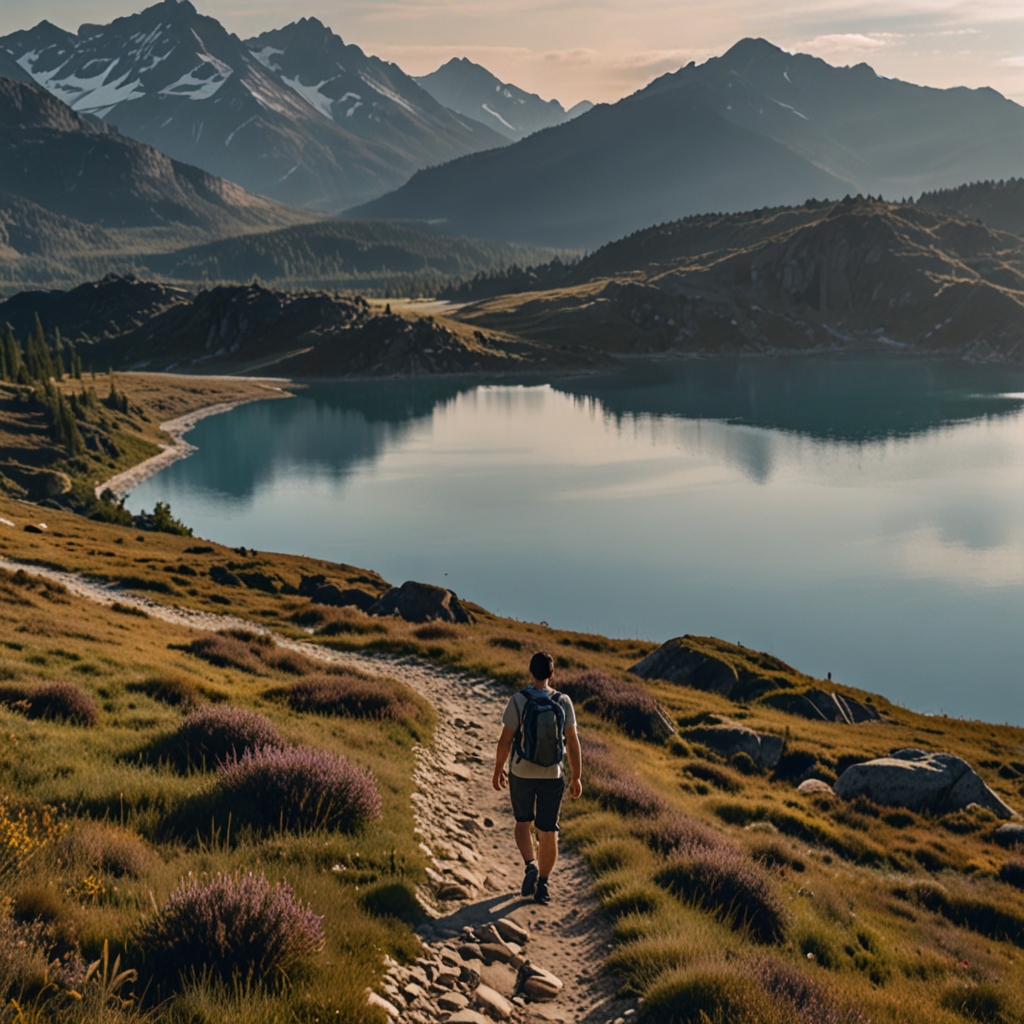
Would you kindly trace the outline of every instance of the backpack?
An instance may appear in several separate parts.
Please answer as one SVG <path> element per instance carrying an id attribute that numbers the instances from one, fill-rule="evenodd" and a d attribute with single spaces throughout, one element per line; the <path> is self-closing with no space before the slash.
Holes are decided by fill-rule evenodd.
<path id="1" fill-rule="evenodd" d="M 556 691 L 540 691 L 530 685 L 521 691 L 526 699 L 520 718 L 519 728 L 514 738 L 513 746 L 517 761 L 525 760 L 543 767 L 550 767 L 561 764 L 565 753 L 565 712 L 559 700 L 561 694 Z"/>

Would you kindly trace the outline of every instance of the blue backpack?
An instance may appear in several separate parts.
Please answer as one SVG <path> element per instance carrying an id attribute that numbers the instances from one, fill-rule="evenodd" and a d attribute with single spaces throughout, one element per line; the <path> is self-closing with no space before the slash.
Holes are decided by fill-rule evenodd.
<path id="1" fill-rule="evenodd" d="M 565 712 L 559 700 L 562 694 L 552 690 L 541 691 L 531 685 L 520 691 L 526 699 L 520 718 L 519 728 L 514 738 L 513 747 L 517 761 L 527 761 L 542 767 L 550 767 L 561 764 L 565 753 Z"/>

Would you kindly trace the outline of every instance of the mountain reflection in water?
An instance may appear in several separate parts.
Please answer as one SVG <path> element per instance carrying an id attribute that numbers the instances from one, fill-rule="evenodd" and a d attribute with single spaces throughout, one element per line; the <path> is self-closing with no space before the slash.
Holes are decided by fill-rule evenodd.
<path id="1" fill-rule="evenodd" d="M 232 544 L 302 553 L 372 567 L 397 583 L 412 577 L 442 583 L 500 613 L 576 628 L 661 639 L 684 632 L 713 634 L 772 651 L 808 671 L 877 690 L 920 709 L 1024 721 L 1017 680 L 1024 653 L 1018 622 L 1024 576 L 1024 371 L 893 357 L 793 358 L 630 362 L 622 374 L 550 380 L 422 379 L 310 385 L 293 399 L 252 404 L 201 422 L 188 438 L 200 451 L 142 485 L 128 499 L 133 511 L 165 499 L 200 535 Z"/>

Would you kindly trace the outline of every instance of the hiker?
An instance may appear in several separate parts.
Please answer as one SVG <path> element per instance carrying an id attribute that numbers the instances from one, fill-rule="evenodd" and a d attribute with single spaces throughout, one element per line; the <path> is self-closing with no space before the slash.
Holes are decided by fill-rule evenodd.
<path id="1" fill-rule="evenodd" d="M 576 717 L 570 697 L 551 689 L 554 664 L 550 654 L 538 651 L 530 661 L 530 670 L 534 682 L 511 697 L 502 716 L 502 731 L 497 746 L 493 785 L 497 791 L 508 786 L 516 823 L 515 834 L 517 846 L 525 862 L 525 872 L 521 890 L 524 897 L 533 896 L 535 903 L 546 904 L 550 901 L 548 881 L 557 859 L 558 818 L 565 788 L 561 762 L 567 752 L 571 770 L 570 795 L 574 800 L 581 796 L 581 749 L 576 727 Z M 539 860 L 534 846 L 532 826 L 535 822 L 539 838 Z"/>

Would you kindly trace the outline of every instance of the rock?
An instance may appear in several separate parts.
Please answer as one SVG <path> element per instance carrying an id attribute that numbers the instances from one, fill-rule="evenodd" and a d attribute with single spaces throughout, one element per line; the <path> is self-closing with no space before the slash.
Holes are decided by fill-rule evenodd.
<path id="1" fill-rule="evenodd" d="M 471 894 L 464 886 L 453 882 L 448 882 L 440 885 L 436 891 L 436 895 L 438 899 L 446 901 L 461 900 L 466 900 L 470 898 Z"/>
<path id="2" fill-rule="evenodd" d="M 474 1004 L 482 1009 L 491 1017 L 497 1020 L 506 1020 L 512 1015 L 512 1005 L 504 996 L 485 984 L 480 984 L 474 992 Z"/>
<path id="3" fill-rule="evenodd" d="M 33 534 L 42 534 L 47 529 L 45 525 L 26 524 L 23 531 Z"/>
<path id="4" fill-rule="evenodd" d="M 443 964 L 456 967 L 460 965 L 463 959 L 457 951 L 448 946 L 442 946 L 438 951 L 438 956 Z"/>
<path id="5" fill-rule="evenodd" d="M 830 692 L 818 689 L 813 689 L 800 693 L 779 693 L 768 696 L 761 702 L 778 710 L 815 720 L 823 720 L 853 725 L 869 721 L 878 721 L 880 716 L 874 707 L 834 691 Z"/>
<path id="6" fill-rule="evenodd" d="M 997 828 L 993 834 L 993 839 L 1000 845 L 1008 847 L 1020 844 L 1024 846 L 1024 825 L 1013 823 L 1008 823 Z"/>
<path id="7" fill-rule="evenodd" d="M 517 972 L 509 965 L 498 961 L 489 965 L 482 966 L 479 972 L 479 982 L 486 985 L 510 999 L 516 990 Z"/>
<path id="8" fill-rule="evenodd" d="M 402 993 L 408 1002 L 413 1002 L 418 998 L 426 995 L 424 988 L 415 982 L 410 982 L 401 989 Z"/>
<path id="9" fill-rule="evenodd" d="M 498 961 L 506 963 L 510 962 L 515 954 L 514 954 L 503 941 L 499 943 L 482 943 L 480 947 L 480 953 L 485 963 L 489 964 Z"/>
<path id="10" fill-rule="evenodd" d="M 472 943 L 464 943 L 459 946 L 458 951 L 462 961 L 474 959 L 481 959 L 480 947 Z"/>
<path id="11" fill-rule="evenodd" d="M 532 1000 L 540 1002 L 550 1001 L 556 998 L 563 988 L 563 984 L 559 978 L 549 972 L 530 964 L 523 964 L 520 969 L 517 986 L 519 991 Z"/>
<path id="12" fill-rule="evenodd" d="M 781 758 L 784 740 L 780 737 L 768 734 L 760 734 L 736 721 L 720 716 L 714 716 L 717 720 L 716 724 L 705 725 L 685 730 L 683 734 L 685 738 L 702 744 L 725 757 L 729 757 L 738 752 L 746 753 L 761 767 L 774 768 Z"/>
<path id="13" fill-rule="evenodd" d="M 844 799 L 852 799 L 862 794 L 881 804 L 940 814 L 965 808 L 971 803 L 976 803 L 1003 818 L 1010 818 L 1015 814 L 984 782 L 965 760 L 947 753 L 929 752 L 908 748 L 896 751 L 888 757 L 853 765 L 843 772 L 834 787 L 835 793 Z"/>
<path id="14" fill-rule="evenodd" d="M 507 942 L 516 942 L 522 945 L 529 941 L 530 934 L 527 928 L 515 921 L 509 918 L 500 918 L 494 922 L 494 926 L 499 936 Z"/>
<path id="15" fill-rule="evenodd" d="M 495 923 L 488 922 L 477 926 L 473 929 L 474 936 L 480 943 L 488 943 L 500 945 L 505 945 L 505 942 L 498 930 Z"/>
<path id="16" fill-rule="evenodd" d="M 728 663 L 691 648 L 687 643 L 689 637 L 670 639 L 627 671 L 644 679 L 661 679 L 666 681 L 728 696 L 736 685 L 738 678 L 736 670 Z"/>
<path id="17" fill-rule="evenodd" d="M 381 1007 L 391 1019 L 397 1019 L 400 1015 L 399 1009 L 393 1004 L 376 993 L 371 990 L 367 990 L 367 1005 Z"/>
<path id="18" fill-rule="evenodd" d="M 475 987 L 479 982 L 481 977 L 481 973 L 485 965 L 482 960 L 474 958 L 465 961 L 460 970 L 460 981 L 464 984 L 471 988 Z"/>
<path id="19" fill-rule="evenodd" d="M 315 576 L 302 576 L 299 588 L 299 594 L 310 598 L 314 603 L 336 607 L 355 606 L 366 613 L 378 601 L 375 596 L 357 588 L 341 588 L 334 584 L 328 583 L 324 575 Z"/>
<path id="20" fill-rule="evenodd" d="M 821 780 L 814 778 L 809 778 L 802 782 L 797 788 L 798 792 L 805 795 L 820 793 L 834 794 L 834 791 L 831 785 Z"/>
<path id="21" fill-rule="evenodd" d="M 448 1018 L 448 1024 L 489 1024 L 488 1018 L 477 1011 L 467 1008 L 458 1011 Z"/>
<path id="22" fill-rule="evenodd" d="M 453 989 L 461 979 L 461 968 L 455 969 L 446 967 L 437 973 L 434 979 L 434 984 L 443 988 Z"/>
<path id="23" fill-rule="evenodd" d="M 437 1004 L 441 1009 L 452 1012 L 456 1012 L 467 1007 L 469 1003 L 468 998 L 460 992 L 454 991 L 441 995 L 437 1000 Z"/>
<path id="24" fill-rule="evenodd" d="M 383 616 L 397 614 L 407 621 L 416 622 L 440 621 L 456 623 L 473 623 L 473 618 L 462 606 L 454 592 L 438 586 L 407 581 L 399 588 L 393 588 L 386 593 L 368 609 L 370 614 Z"/>

